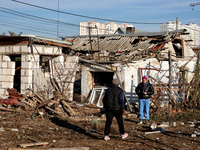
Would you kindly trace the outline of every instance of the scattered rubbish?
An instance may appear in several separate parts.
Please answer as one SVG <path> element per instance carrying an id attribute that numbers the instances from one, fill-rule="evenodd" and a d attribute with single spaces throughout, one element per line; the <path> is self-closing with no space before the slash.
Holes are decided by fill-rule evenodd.
<path id="1" fill-rule="evenodd" d="M 4 132 L 2 131 L 4 131 L 6 130 L 2 127 L 1 126 L 0 131 Z"/>
<path id="2" fill-rule="evenodd" d="M 175 127 L 176 126 L 176 122 L 170 122 L 169 124 L 170 126 Z"/>
<path id="3" fill-rule="evenodd" d="M 20 130 L 13 128 L 9 130 L 17 132 Z"/>
<path id="4" fill-rule="evenodd" d="M 160 127 L 158 127 L 158 129 L 157 127 L 155 131 L 145 132 L 145 135 L 148 134 L 161 133 L 166 132 L 166 130 L 164 128 Z"/>
<path id="5" fill-rule="evenodd" d="M 149 128 L 153 130 L 157 128 L 157 124 L 153 122 L 154 123 L 151 123 L 149 127 L 151 127 Z"/>

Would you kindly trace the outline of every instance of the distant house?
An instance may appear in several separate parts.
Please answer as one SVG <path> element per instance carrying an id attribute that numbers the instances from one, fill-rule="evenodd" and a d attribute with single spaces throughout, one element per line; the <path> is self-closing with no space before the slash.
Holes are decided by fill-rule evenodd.
<path id="1" fill-rule="evenodd" d="M 137 102 L 137 97 L 135 93 L 135 88 L 140 81 L 142 76 L 146 74 L 150 75 L 150 81 L 155 85 L 160 83 L 168 85 L 169 81 L 169 51 L 171 52 L 171 56 L 173 69 L 172 73 L 173 83 L 173 88 L 177 88 L 175 91 L 174 96 L 178 95 L 178 85 L 180 81 L 181 72 L 185 76 L 188 82 L 192 79 L 194 67 L 196 60 L 195 54 L 194 52 L 187 43 L 187 42 L 180 38 L 179 39 L 179 35 L 187 34 L 186 30 L 180 30 L 169 32 L 154 32 L 156 33 L 141 32 L 125 33 L 119 28 L 117 32 L 120 34 L 109 35 L 91 36 L 66 37 L 65 41 L 72 43 L 70 55 L 74 55 L 78 56 L 83 59 L 90 61 L 88 64 L 87 61 L 81 61 L 81 73 L 80 77 L 81 81 L 81 93 L 82 99 L 86 98 L 90 96 L 93 89 L 103 89 L 111 83 L 112 79 L 118 77 L 121 81 L 122 85 L 127 97 L 130 102 Z M 181 71 L 180 73 L 180 68 L 185 68 Z M 184 73 L 182 72 L 184 69 Z"/>
<path id="2" fill-rule="evenodd" d="M 69 42 L 63 41 L 31 35 L 27 35 L 23 36 L 0 36 L 0 96 L 2 97 L 7 96 L 7 88 L 15 88 L 19 92 L 23 94 L 27 93 L 27 89 L 30 89 L 36 92 L 41 90 L 45 91 L 45 89 L 49 93 L 53 92 L 52 88 L 54 88 L 61 83 L 63 88 L 65 88 L 63 84 L 64 76 L 69 75 L 67 67 L 70 66 L 71 68 L 76 61 L 76 58 L 71 59 L 64 56 L 65 53 L 70 49 L 71 43 Z M 67 88 L 72 88 L 67 90 L 68 94 L 68 98 L 72 100 L 73 94 L 73 83 L 69 83 Z M 56 81 L 58 75 L 63 78 Z M 61 75 L 58 69 L 63 70 Z M 73 76 L 69 78 L 73 81 L 73 77 Z M 53 84 L 55 87 L 52 86 L 52 82 L 56 82 Z"/>

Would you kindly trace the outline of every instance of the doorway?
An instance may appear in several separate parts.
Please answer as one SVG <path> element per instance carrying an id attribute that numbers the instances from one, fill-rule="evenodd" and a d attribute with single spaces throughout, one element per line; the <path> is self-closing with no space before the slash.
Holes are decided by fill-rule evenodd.
<path id="1" fill-rule="evenodd" d="M 14 80 L 14 84 L 13 89 L 14 87 L 17 91 L 18 92 L 20 93 L 21 87 L 21 55 L 12 55 L 11 57 L 10 55 L 11 61 L 14 61 L 15 63 L 15 71 Z"/>
<path id="2" fill-rule="evenodd" d="M 112 83 L 114 72 L 92 72 L 93 82 L 94 87 L 99 86 L 108 86 L 112 84 Z"/>

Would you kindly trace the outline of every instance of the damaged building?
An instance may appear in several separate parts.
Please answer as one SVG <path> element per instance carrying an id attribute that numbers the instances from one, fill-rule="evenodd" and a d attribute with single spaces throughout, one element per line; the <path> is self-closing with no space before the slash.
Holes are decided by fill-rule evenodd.
<path id="1" fill-rule="evenodd" d="M 15 88 L 19 93 L 26 94 L 27 90 L 32 90 L 35 92 L 40 91 L 44 91 L 50 95 L 46 96 L 52 96 L 54 90 L 60 91 L 66 95 L 68 99 L 73 100 L 73 83 L 75 70 L 78 60 L 76 56 L 72 57 L 65 57 L 64 54 L 68 51 L 71 44 L 70 42 L 41 37 L 33 35 L 27 35 L 25 36 L 0 36 L 0 74 L 0 94 L 1 98 L 9 96 L 8 95 L 7 89 Z"/>
<path id="2" fill-rule="evenodd" d="M 185 29 L 166 33 L 161 33 L 135 32 L 129 29 L 130 32 L 125 32 L 125 34 L 90 36 L 66 37 L 65 41 L 72 43 L 70 55 L 74 55 L 80 57 L 81 67 L 81 73 L 80 77 L 81 83 L 81 91 L 82 101 L 89 98 L 89 101 L 100 107 L 102 107 L 101 99 L 103 95 L 103 92 L 111 82 L 113 78 L 119 78 L 121 82 L 121 86 L 125 92 L 128 102 L 137 102 L 137 97 L 135 93 L 135 88 L 141 80 L 141 77 L 146 74 L 150 76 L 150 81 L 155 87 L 157 91 L 160 90 L 160 84 L 165 88 L 171 81 L 173 93 L 174 98 L 180 99 L 182 95 L 179 90 L 181 80 L 179 79 L 183 76 L 189 82 L 193 76 L 193 72 L 196 61 L 195 53 L 185 40 L 181 39 L 180 36 L 187 33 Z M 173 60 L 170 68 L 169 66 L 169 60 Z M 164 96 L 164 100 L 166 96 L 166 92 L 164 92 Z"/>
<path id="3" fill-rule="evenodd" d="M 99 107 L 102 107 L 102 98 L 105 91 L 111 83 L 113 78 L 119 78 L 121 82 L 121 86 L 125 93 L 128 104 L 129 103 L 137 102 L 138 99 L 136 95 L 135 90 L 143 75 L 149 75 L 150 82 L 154 85 L 156 92 L 160 90 L 164 101 L 167 97 L 167 88 L 171 81 L 172 96 L 176 99 L 180 99 L 184 97 L 184 93 L 180 92 L 181 77 L 184 77 L 188 83 L 192 79 L 194 67 L 196 62 L 196 55 L 185 40 L 181 39 L 179 35 L 187 34 L 186 30 L 181 30 L 165 33 L 157 33 L 139 32 L 129 28 L 126 32 L 119 30 L 113 35 L 87 36 L 67 37 L 63 41 L 31 35 L 21 36 L 1 36 L 0 49 L 0 65 L 1 69 L 0 88 L 0 97 L 7 96 L 7 89 L 15 88 L 19 93 L 26 94 L 27 90 L 40 91 L 45 91 L 48 97 L 55 96 L 53 92 L 58 91 L 70 101 L 76 99 L 76 94 L 80 97 L 82 102 L 88 102 L 93 103 Z M 170 60 L 172 60 L 170 66 Z"/>

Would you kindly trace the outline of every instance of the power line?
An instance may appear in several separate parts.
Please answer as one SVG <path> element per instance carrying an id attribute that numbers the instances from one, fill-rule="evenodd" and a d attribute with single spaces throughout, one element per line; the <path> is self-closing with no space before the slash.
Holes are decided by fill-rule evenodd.
<path id="1" fill-rule="evenodd" d="M 28 3 L 23 2 L 16 0 L 11 0 L 11 1 L 27 5 L 38 8 L 47 10 L 61 13 L 74 16 L 86 18 L 95 19 L 104 21 L 115 22 L 126 23 L 141 24 L 164 24 L 162 23 L 151 23 L 137 22 L 132 22 L 126 21 L 116 20 L 106 19 L 95 17 L 88 16 L 84 15 L 76 14 L 62 11 L 48 8 L 36 5 L 35 5 Z"/>
<path id="2" fill-rule="evenodd" d="M 10 21 L 11 22 L 12 21 L 12 23 L 11 24 L 13 24 L 13 20 L 11 20 L 7 18 L 13 18 L 13 19 L 17 19 L 18 21 L 19 19 L 10 16 L 8 17 L 8 16 L 3 16 L 3 15 L 0 15 L 0 17 L 2 17 L 1 21 Z M 49 30 L 51 32 L 51 30 L 55 30 L 55 28 L 43 27 L 40 26 L 40 28 L 43 28 L 44 30 Z M 26 23 L 28 23 L 20 22 L 20 25 L 24 25 L 24 24 L 31 25 Z M 67 32 L 66 30 L 59 30 L 59 32 Z M 44 23 L 47 24 L 46 22 L 41 22 L 41 23 Z M 15 23 L 19 23 L 19 22 L 15 21 Z M 26 20 L 22 20 L 22 21 L 25 21 L 28 22 Z M 31 21 L 34 21 L 34 20 L 31 20 Z M 37 27 L 39 27 L 38 24 Z M 34 27 L 35 28 L 35 26 Z M 6 19 L 5 18 L 6 18 Z M 41 25 L 41 24 L 40 25 Z M 48 24 L 49 25 L 49 24 Z M 33 27 L 32 27 L 33 28 Z M 48 28 L 48 29 L 47 29 Z"/>
<path id="3" fill-rule="evenodd" d="M 57 34 L 52 34 L 47 32 L 39 31 L 37 30 L 24 28 L 20 26 L 20 27 L 7 24 L 1 23 L 0 21 L 0 25 L 2 25 L 7 27 L 7 26 L 11 27 L 25 30 L 32 31 L 36 32 L 41 33 L 52 35 L 56 36 L 55 35 Z"/>
<path id="4" fill-rule="evenodd" d="M 86 28 L 90 28 L 87 26 L 82 26 L 75 24 L 65 22 L 61 21 L 59 21 L 51 19 L 40 17 L 33 15 L 28 14 L 16 11 L 6 8 L 2 7 L 0 7 L 0 11 L 2 11 L 6 13 L 13 14 L 11 15 L 16 15 L 22 17 L 35 20 L 45 22 L 57 24 L 58 21 L 60 25 L 66 25 L 80 28 L 81 27 Z M 98 28 L 100 30 L 104 30 L 111 31 L 113 30 L 105 29 Z M 91 28 L 97 29 L 96 28 L 96 27 L 90 27 Z M 4 10 L 1 10 L 2 9 Z"/>
<path id="5" fill-rule="evenodd" d="M 49 19 L 41 17 L 39 17 L 37 16 L 24 13 L 23 13 L 9 9 L 8 8 L 0 7 L 0 9 L 4 9 L 5 10 L 0 10 L 1 11 L 15 15 L 30 19 L 38 20 L 39 18 L 40 21 L 44 21 L 45 19 L 45 22 L 52 23 L 56 23 L 57 25 L 57 20 Z M 74 24 L 61 21 L 59 21 L 60 24 L 72 26 L 79 27 L 81 26 Z"/>

